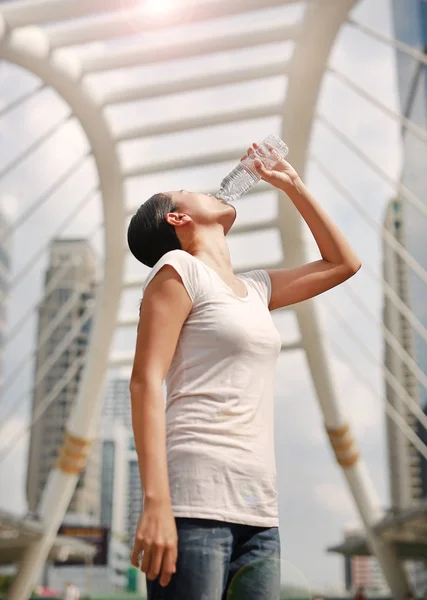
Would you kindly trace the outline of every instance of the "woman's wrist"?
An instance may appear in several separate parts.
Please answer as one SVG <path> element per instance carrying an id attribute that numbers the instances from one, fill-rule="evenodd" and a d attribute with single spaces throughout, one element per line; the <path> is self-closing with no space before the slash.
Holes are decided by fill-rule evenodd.
<path id="1" fill-rule="evenodd" d="M 288 194 L 300 193 L 303 191 L 305 186 L 299 176 L 296 173 L 295 177 L 291 178 L 287 181 L 282 181 L 279 187 L 284 193 Z"/>
<path id="2" fill-rule="evenodd" d="M 148 494 L 144 493 L 144 505 L 146 508 L 155 507 L 157 508 L 161 506 L 164 507 L 171 507 L 171 499 L 169 493 L 165 494 Z"/>

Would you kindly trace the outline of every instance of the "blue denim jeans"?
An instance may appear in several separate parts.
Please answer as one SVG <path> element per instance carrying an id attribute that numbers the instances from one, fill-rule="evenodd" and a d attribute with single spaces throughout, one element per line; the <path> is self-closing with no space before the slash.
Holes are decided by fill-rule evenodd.
<path id="1" fill-rule="evenodd" d="M 161 587 L 158 580 L 147 581 L 148 600 L 280 600 L 280 541 L 278 528 L 265 528 L 204 519 L 176 518 L 178 534 L 178 556 L 175 573 L 167 587 Z"/>

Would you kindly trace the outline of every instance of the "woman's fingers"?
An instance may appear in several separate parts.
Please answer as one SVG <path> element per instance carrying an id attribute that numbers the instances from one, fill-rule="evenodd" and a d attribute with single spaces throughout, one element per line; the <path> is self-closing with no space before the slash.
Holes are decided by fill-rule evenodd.
<path id="1" fill-rule="evenodd" d="M 163 545 L 159 544 L 154 544 L 151 549 L 151 558 L 148 569 L 147 573 L 147 577 L 149 580 L 153 580 L 157 578 L 159 574 L 161 569 L 164 549 Z"/>
<path id="2" fill-rule="evenodd" d="M 136 567 L 139 568 L 140 564 L 139 563 L 140 556 L 142 549 L 142 545 L 140 541 L 136 537 L 134 544 L 131 557 L 131 564 Z"/>
<path id="3" fill-rule="evenodd" d="M 160 585 L 164 586 L 168 585 L 173 575 L 176 571 L 177 551 L 176 547 L 170 546 L 165 549 L 163 556 L 163 560 L 161 573 L 160 580 Z"/>
<path id="4" fill-rule="evenodd" d="M 272 177 L 273 173 L 272 171 L 267 169 L 259 159 L 254 160 L 254 165 L 261 177 L 267 181 Z"/>
<path id="5" fill-rule="evenodd" d="M 145 544 L 143 548 L 143 556 L 141 566 L 141 571 L 147 574 L 150 568 L 151 562 L 152 545 Z"/>

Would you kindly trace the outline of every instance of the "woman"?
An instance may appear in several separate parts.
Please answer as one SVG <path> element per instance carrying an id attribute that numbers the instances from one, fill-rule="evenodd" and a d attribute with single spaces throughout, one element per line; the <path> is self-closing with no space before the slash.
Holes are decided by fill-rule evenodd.
<path id="1" fill-rule="evenodd" d="M 283 159 L 270 171 L 258 161 L 254 163 L 263 180 L 285 192 L 308 225 L 318 245 L 322 259 L 293 269 L 257 270 L 238 276 L 234 275 L 225 238 L 235 219 L 235 207 L 210 195 L 182 191 L 155 195 L 139 208 L 128 228 L 129 247 L 137 259 L 153 268 L 147 280 L 141 307 L 133 371 L 130 384 L 134 433 L 144 494 L 144 507 L 137 530 L 131 562 L 147 575 L 148 600 L 219 600 L 223 599 L 276 600 L 280 594 L 280 555 L 273 433 L 274 368 L 282 344 L 269 311 L 311 298 L 349 279 L 360 267 L 359 260 L 330 218 L 308 191 L 290 164 Z M 161 389 L 165 378 L 167 385 L 166 413 Z M 256 143 L 247 152 L 253 153 Z"/>

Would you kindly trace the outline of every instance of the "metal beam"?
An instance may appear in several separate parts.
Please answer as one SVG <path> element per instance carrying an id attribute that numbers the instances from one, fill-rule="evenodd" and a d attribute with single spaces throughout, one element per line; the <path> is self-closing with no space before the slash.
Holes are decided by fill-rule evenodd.
<path id="1" fill-rule="evenodd" d="M 179 157 L 160 161 L 156 163 L 149 163 L 132 167 L 128 169 L 123 169 L 124 177 L 136 177 L 169 171 L 208 165 L 220 163 L 234 160 L 238 161 L 242 153 L 242 148 L 241 146 L 225 151 L 223 150 L 204 154 L 200 154 L 196 156 L 192 155 L 183 158 Z"/>
<path id="2" fill-rule="evenodd" d="M 253 232 L 260 232 L 269 230 L 274 229 L 278 227 L 278 222 L 277 217 L 270 219 L 263 222 L 257 221 L 246 223 L 233 225 L 232 231 L 228 235 L 228 240 L 235 238 L 240 235 Z M 125 251 L 128 251 L 128 246 L 126 246 Z M 136 211 L 132 211 L 132 215 L 133 213 Z"/>
<path id="3" fill-rule="evenodd" d="M 107 367 L 110 346 L 114 331 L 120 301 L 124 262 L 124 190 L 119 161 L 110 128 L 100 107 L 87 90 L 80 85 L 79 72 L 70 64 L 64 65 L 50 50 L 44 31 L 35 27 L 25 31 L 18 30 L 5 37 L 0 46 L 0 56 L 30 71 L 42 79 L 46 85 L 53 87 L 69 106 L 83 128 L 94 156 L 98 172 L 104 218 L 105 240 L 105 261 L 104 276 L 97 290 L 95 312 L 84 372 L 67 426 L 67 431 L 85 447 L 96 436 L 103 377 Z M 8 594 L 9 600 L 23 600 L 29 597 L 40 575 L 77 483 L 79 469 L 66 472 L 57 466 L 51 470 L 43 494 L 39 512 L 44 528 L 43 537 L 26 548 L 17 573 Z"/>
<path id="4" fill-rule="evenodd" d="M 246 193 L 245 198 L 252 195 L 264 193 L 268 192 L 275 193 L 278 191 L 270 185 L 263 181 L 260 181 L 257 185 L 253 187 Z M 129 217 L 133 215 L 137 210 L 138 206 L 132 206 L 126 208 L 126 215 Z M 207 193 L 214 195 L 218 192 L 218 188 L 209 190 Z M 233 226 L 233 232 L 236 227 L 236 225 Z"/>
<path id="5" fill-rule="evenodd" d="M 124 48 L 94 56 L 82 57 L 83 73 L 90 73 L 150 64 L 205 55 L 220 52 L 269 44 L 293 39 L 296 32 L 296 27 L 287 25 L 279 24 L 277 25 L 270 25 L 258 31 L 225 33 L 217 37 L 191 40 L 185 39 L 166 45 L 157 45 L 149 47 L 142 45 Z"/>
<path id="6" fill-rule="evenodd" d="M 338 463 L 342 469 L 367 534 L 369 545 L 373 550 L 384 573 L 394 599 L 403 600 L 408 590 L 405 573 L 399 561 L 394 547 L 375 533 L 374 524 L 382 515 L 381 504 L 365 465 L 359 453 L 340 397 L 335 388 L 327 350 L 323 342 L 324 336 L 318 319 L 315 301 L 296 303 L 295 309 L 308 365 L 312 375 L 315 390 L 322 411 L 327 432 Z M 315 113 L 324 74 L 334 42 L 341 27 L 358 0 L 320 0 L 308 3 L 300 39 L 293 56 L 285 106 L 283 116 L 283 135 L 292 151 L 293 165 L 303 179 Z M 289 202 L 279 202 L 279 219 L 286 265 L 290 267 L 306 263 L 308 258 L 302 234 L 301 218 L 297 211 L 289 210 Z M 342 454 L 342 447 L 346 447 L 346 454 Z"/>
<path id="7" fill-rule="evenodd" d="M 149 85 L 145 84 L 131 85 L 125 88 L 105 92 L 101 101 L 104 106 L 142 100 L 152 98 L 157 98 L 168 95 L 216 87 L 262 79 L 287 74 L 288 61 L 281 61 L 276 63 L 263 65 L 255 67 L 250 65 L 244 68 L 234 70 L 221 73 L 194 76 L 186 79 L 185 78 L 174 81 Z"/>
<path id="8" fill-rule="evenodd" d="M 241 109 L 232 110 L 228 112 L 215 112 L 217 113 L 184 118 L 177 118 L 169 121 L 165 121 L 158 123 L 144 123 L 143 125 L 130 127 L 119 132 L 115 135 L 115 140 L 119 142 L 123 141 L 167 134 L 184 131 L 190 131 L 196 129 L 213 126 L 241 122 L 280 115 L 282 108 L 282 103 L 278 104 L 273 104 L 263 105 Z"/>
<path id="9" fill-rule="evenodd" d="M 166 29 L 191 23 L 203 22 L 224 17 L 232 16 L 286 4 L 299 4 L 301 0 L 235 0 L 231 2 L 227 0 L 207 0 L 203 2 L 190 3 L 171 11 L 159 18 L 141 5 L 133 10 L 123 10 L 100 16 L 95 19 L 82 19 L 74 23 L 66 23 L 53 26 L 47 29 L 48 34 L 53 48 L 82 44 L 99 40 L 105 40 L 129 35 L 157 30 Z"/>
<path id="10" fill-rule="evenodd" d="M 9 27 L 13 29 L 20 27 L 39 25 L 82 17 L 86 17 L 90 15 L 112 11 L 119 8 L 123 9 L 140 6 L 142 0 L 97 0 L 14 0 L 1 4 L 1 10 Z"/>

